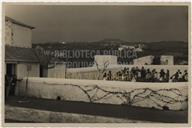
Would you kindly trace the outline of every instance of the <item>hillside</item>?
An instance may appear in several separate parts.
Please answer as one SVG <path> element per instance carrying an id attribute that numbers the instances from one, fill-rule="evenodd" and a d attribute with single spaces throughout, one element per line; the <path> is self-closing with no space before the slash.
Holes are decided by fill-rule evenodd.
<path id="1" fill-rule="evenodd" d="M 88 50 L 90 53 L 92 49 L 93 50 L 95 51 L 97 50 L 101 51 L 101 54 L 103 54 L 103 51 L 106 50 L 111 51 L 118 50 L 118 49 L 121 45 L 134 46 L 141 44 L 145 47 L 143 47 L 143 52 L 137 53 L 137 58 L 140 57 L 150 55 L 158 56 L 161 55 L 173 55 L 175 60 L 175 64 L 180 64 L 184 62 L 188 62 L 188 43 L 180 41 L 171 41 L 151 42 L 128 42 L 120 40 L 100 40 L 102 41 L 92 42 L 71 42 L 61 43 L 57 42 L 51 43 L 51 42 L 39 44 L 33 44 L 33 48 L 35 48 L 38 46 L 42 47 L 45 50 L 53 51 L 56 50 L 66 50 L 71 51 L 84 50 Z M 91 62 L 95 61 L 93 57 L 84 58 L 86 57 L 72 58 L 68 58 L 64 57 L 59 59 L 63 60 L 66 61 L 66 60 L 72 62 L 76 61 L 77 62 L 84 61 Z M 131 58 L 124 58 L 123 61 L 125 60 L 129 62 L 133 60 L 134 58 L 135 57 Z M 122 60 L 123 59 L 118 58 L 118 60 Z"/>

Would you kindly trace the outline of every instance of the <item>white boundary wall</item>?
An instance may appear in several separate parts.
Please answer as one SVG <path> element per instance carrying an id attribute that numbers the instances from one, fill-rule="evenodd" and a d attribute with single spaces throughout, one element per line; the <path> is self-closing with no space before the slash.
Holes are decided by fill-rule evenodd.
<path id="1" fill-rule="evenodd" d="M 59 96 L 61 100 L 74 101 L 79 101 L 95 103 L 114 104 L 123 104 L 137 106 L 152 108 L 162 109 L 181 110 L 186 110 L 188 107 L 188 83 L 182 83 L 184 82 L 176 83 L 156 83 L 126 82 L 114 81 L 92 80 L 83 80 L 67 79 L 45 78 L 30 77 L 26 83 L 26 78 L 21 81 L 18 85 L 16 89 L 16 95 L 33 97 L 49 99 L 57 99 Z"/>

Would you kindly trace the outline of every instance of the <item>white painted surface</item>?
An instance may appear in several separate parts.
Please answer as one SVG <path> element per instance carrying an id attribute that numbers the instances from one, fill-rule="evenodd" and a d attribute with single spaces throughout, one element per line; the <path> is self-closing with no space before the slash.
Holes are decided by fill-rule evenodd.
<path id="1" fill-rule="evenodd" d="M 133 60 L 134 65 L 143 65 L 147 64 L 148 65 L 152 64 L 154 57 L 155 56 L 147 56 L 139 58 Z"/>
<path id="2" fill-rule="evenodd" d="M 12 46 L 19 47 L 31 48 L 32 46 L 31 40 L 32 36 L 32 30 L 29 28 L 18 25 L 10 22 L 11 21 L 6 21 L 5 26 L 5 44 L 8 45 Z"/>
<path id="3" fill-rule="evenodd" d="M 62 64 L 56 64 L 54 68 L 48 69 L 48 77 L 51 78 L 65 78 L 65 73 L 66 67 L 65 69 L 65 64 L 64 63 Z"/>
<path id="4" fill-rule="evenodd" d="M 137 48 L 133 51 L 137 52 L 141 52 L 144 51 L 140 48 Z"/>
<path id="5" fill-rule="evenodd" d="M 159 109 L 162 109 L 164 105 L 170 108 L 168 109 L 176 110 L 187 109 L 188 84 L 189 83 L 154 83 L 132 82 L 106 81 L 100 80 L 81 80 L 67 79 L 45 78 L 38 78 L 32 77 L 28 79 L 28 83 L 26 86 L 26 78 L 18 85 L 16 91 L 16 95 L 33 97 L 51 99 L 55 99 L 59 96 L 61 100 L 78 101 L 98 103 L 113 104 L 127 104 L 135 106 L 147 107 L 151 108 L 152 107 Z"/>
<path id="6" fill-rule="evenodd" d="M 31 40 L 32 36 L 31 38 L 32 34 L 32 30 L 28 28 L 24 27 L 14 24 L 13 27 L 13 46 L 22 47 L 31 48 L 32 46 Z"/>
<path id="7" fill-rule="evenodd" d="M 23 79 L 21 78 L 27 77 L 27 73 L 29 77 L 39 77 L 39 64 L 33 63 L 35 64 L 20 63 L 18 64 L 17 65 L 16 70 L 16 74 L 18 79 Z M 27 71 L 27 67 L 29 67 L 29 72 Z"/>
<path id="8" fill-rule="evenodd" d="M 99 66 L 104 66 L 105 63 L 108 63 L 109 65 L 113 65 L 117 64 L 117 56 L 109 55 L 96 55 L 94 56 L 95 60 L 95 61 L 98 65 Z"/>
<path id="9" fill-rule="evenodd" d="M 12 22 L 8 21 L 6 21 L 5 24 L 5 44 L 8 45 L 12 45 L 13 40 L 12 33 L 12 24 L 13 26 Z"/>
<path id="10" fill-rule="evenodd" d="M 163 55 L 162 55 L 160 59 L 162 65 L 174 65 L 174 57 L 173 56 Z"/>

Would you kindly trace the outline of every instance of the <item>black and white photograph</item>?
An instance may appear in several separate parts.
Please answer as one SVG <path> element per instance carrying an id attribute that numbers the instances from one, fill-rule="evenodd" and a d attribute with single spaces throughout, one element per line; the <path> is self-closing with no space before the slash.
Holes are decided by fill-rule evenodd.
<path id="1" fill-rule="evenodd" d="M 4 113 L 4 124 L 49 123 L 77 124 L 88 123 L 101 124 L 99 123 L 136 124 L 178 124 L 187 125 L 189 122 L 189 95 L 190 83 L 189 36 L 189 3 L 176 4 L 172 3 L 156 4 L 84 4 L 25 4 L 3 3 L 3 35 L 4 57 L 2 77 L 4 81 L 3 87 Z"/>

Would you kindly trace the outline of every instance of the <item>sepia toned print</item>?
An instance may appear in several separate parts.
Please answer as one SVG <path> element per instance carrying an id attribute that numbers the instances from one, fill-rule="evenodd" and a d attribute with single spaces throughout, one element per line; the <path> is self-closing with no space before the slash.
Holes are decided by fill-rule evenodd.
<path id="1" fill-rule="evenodd" d="M 168 123 L 175 124 L 179 123 L 184 124 L 188 124 L 189 94 L 189 85 L 188 26 L 188 11 L 189 9 L 187 5 L 168 6 L 126 5 L 80 5 L 13 5 L 6 4 L 5 9 L 4 33 L 5 51 L 4 75 L 5 123 L 99 123 L 132 123 L 136 124 L 141 123 Z"/>

